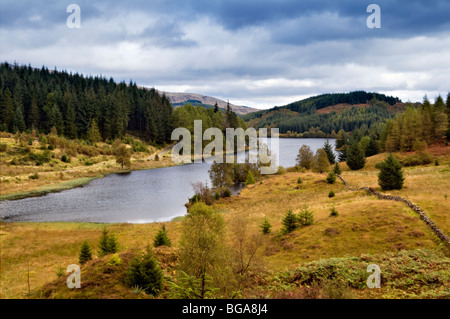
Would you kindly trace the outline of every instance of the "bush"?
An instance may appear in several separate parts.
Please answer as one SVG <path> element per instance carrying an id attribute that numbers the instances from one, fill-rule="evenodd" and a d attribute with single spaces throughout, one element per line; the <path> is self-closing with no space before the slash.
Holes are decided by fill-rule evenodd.
<path id="1" fill-rule="evenodd" d="M 425 151 L 403 158 L 400 163 L 404 166 L 408 167 L 412 166 L 425 165 L 432 163 L 433 159 L 434 159 L 432 155 Z"/>
<path id="2" fill-rule="evenodd" d="M 55 149 L 55 145 L 51 144 L 46 148 L 49 150 L 54 150 Z"/>
<path id="3" fill-rule="evenodd" d="M 334 172 L 332 171 L 330 172 L 329 173 L 326 179 L 326 182 L 330 184 L 334 184 L 336 180 L 336 177 Z"/>
<path id="4" fill-rule="evenodd" d="M 65 163 L 70 163 L 70 158 L 65 154 L 63 154 L 61 158 L 61 161 Z"/>
<path id="5" fill-rule="evenodd" d="M 335 195 L 334 191 L 330 191 L 328 195 L 329 198 L 331 198 L 335 196 Z"/>
<path id="6" fill-rule="evenodd" d="M 30 178 L 28 179 L 31 179 L 36 180 L 34 179 L 39 179 L 39 175 L 38 172 L 36 172 L 28 177 Z"/>
<path id="7" fill-rule="evenodd" d="M 113 254 L 110 258 L 107 264 L 109 266 L 118 266 L 122 264 L 122 261 L 118 255 L 119 254 Z"/>
<path id="8" fill-rule="evenodd" d="M 0 152 L 6 152 L 7 148 L 7 144 L 1 143 L 0 144 Z"/>
<path id="9" fill-rule="evenodd" d="M 307 226 L 313 224 L 314 220 L 313 212 L 311 211 L 306 207 L 300 211 L 298 215 L 298 219 L 299 223 L 303 226 Z"/>
<path id="10" fill-rule="evenodd" d="M 255 184 L 255 179 L 253 173 L 250 171 L 249 170 L 246 178 L 245 185 Z"/>
<path id="11" fill-rule="evenodd" d="M 302 183 L 302 179 L 299 177 L 297 181 L 298 184 L 301 184 Z"/>
<path id="12" fill-rule="evenodd" d="M 146 253 L 142 255 L 137 255 L 131 260 L 130 265 L 126 273 L 125 282 L 131 287 L 139 287 L 143 289 L 147 294 L 151 295 L 156 296 L 162 291 L 163 287 L 163 273 L 160 268 L 158 261 L 154 256 L 150 248 L 151 247 L 147 247 Z"/>
<path id="13" fill-rule="evenodd" d="M 330 216 L 333 217 L 337 217 L 339 215 L 336 209 L 334 207 L 330 209 Z"/>
<path id="14" fill-rule="evenodd" d="M 229 188 L 225 188 L 222 194 L 222 197 L 225 198 L 231 197 L 231 190 Z"/>

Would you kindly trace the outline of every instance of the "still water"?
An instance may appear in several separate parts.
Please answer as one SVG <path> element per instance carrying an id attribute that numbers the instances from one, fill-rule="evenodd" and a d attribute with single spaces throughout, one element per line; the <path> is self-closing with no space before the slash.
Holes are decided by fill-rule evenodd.
<path id="1" fill-rule="evenodd" d="M 113 174 L 101 179 L 95 180 L 82 187 L 38 197 L 28 198 L 20 200 L 0 202 L 0 219 L 11 221 L 71 221 L 109 223 L 143 223 L 168 221 L 175 217 L 184 215 L 186 211 L 185 204 L 194 193 L 191 183 L 198 182 L 206 182 L 211 185 L 208 172 L 210 164 L 202 163 L 131 172 L 124 174 Z M 279 139 L 279 165 L 286 167 L 294 166 L 296 157 L 299 149 L 303 144 L 309 145 L 314 152 L 325 144 L 325 139 Z M 334 140 L 330 138 L 330 144 L 334 145 Z"/>

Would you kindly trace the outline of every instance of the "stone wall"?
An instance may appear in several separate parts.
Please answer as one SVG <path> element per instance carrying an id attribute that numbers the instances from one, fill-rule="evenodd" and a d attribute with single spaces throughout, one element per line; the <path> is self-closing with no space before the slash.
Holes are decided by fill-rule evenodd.
<path id="1" fill-rule="evenodd" d="M 396 201 L 405 203 L 409 207 L 417 213 L 419 214 L 419 216 L 430 228 L 446 246 L 450 248 L 450 238 L 441 231 L 437 226 L 427 215 L 421 208 L 414 204 L 410 201 L 399 196 L 386 195 L 374 190 L 373 188 L 366 187 L 362 187 L 357 189 L 350 187 L 344 178 L 338 174 L 335 175 L 342 180 L 344 184 L 349 190 L 354 191 L 359 191 L 363 190 L 379 198 L 380 199 Z"/>

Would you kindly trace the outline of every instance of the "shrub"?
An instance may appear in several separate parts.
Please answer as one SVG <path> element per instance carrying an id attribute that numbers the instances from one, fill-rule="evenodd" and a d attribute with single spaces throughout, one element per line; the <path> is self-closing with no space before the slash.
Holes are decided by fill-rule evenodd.
<path id="1" fill-rule="evenodd" d="M 334 191 L 330 191 L 328 195 L 329 198 L 331 198 L 335 196 L 335 195 Z"/>
<path id="2" fill-rule="evenodd" d="M 7 144 L 1 143 L 0 144 L 0 152 L 6 152 L 7 148 Z"/>
<path id="3" fill-rule="evenodd" d="M 301 184 L 302 183 L 302 179 L 299 177 L 297 181 L 298 184 Z"/>
<path id="4" fill-rule="evenodd" d="M 269 234 L 271 232 L 271 228 L 272 226 L 267 218 L 266 217 L 264 221 L 260 226 L 260 227 L 262 231 L 263 234 Z"/>
<path id="5" fill-rule="evenodd" d="M 86 239 L 82 244 L 80 253 L 79 258 L 79 263 L 82 265 L 87 262 L 87 261 L 92 260 L 92 251 L 90 246 Z"/>
<path id="6" fill-rule="evenodd" d="M 286 173 L 287 172 L 285 168 L 283 166 L 279 166 L 277 172 L 278 175 L 281 175 Z"/>
<path id="7" fill-rule="evenodd" d="M 54 150 L 55 149 L 55 145 L 51 144 L 46 148 L 49 150 Z"/>
<path id="8" fill-rule="evenodd" d="M 118 266 L 122 264 L 122 261 L 118 255 L 119 254 L 113 254 L 110 258 L 107 264 L 109 266 Z"/>
<path id="9" fill-rule="evenodd" d="M 435 166 L 439 166 L 439 162 L 437 158 L 435 161 Z"/>
<path id="10" fill-rule="evenodd" d="M 65 163 L 70 163 L 70 158 L 65 154 L 63 154 L 61 158 L 61 161 Z"/>
<path id="11" fill-rule="evenodd" d="M 246 185 L 255 184 L 255 179 L 253 173 L 250 171 L 248 171 L 248 172 L 245 183 Z"/>
<path id="12" fill-rule="evenodd" d="M 313 224 L 314 220 L 313 212 L 311 211 L 306 207 L 302 209 L 301 209 L 298 215 L 298 219 L 299 223 L 303 226 L 307 226 Z"/>
<path id="13" fill-rule="evenodd" d="M 285 216 L 282 220 L 282 225 L 283 225 L 282 229 L 282 233 L 285 234 L 294 231 L 298 226 L 298 222 L 297 218 L 293 212 L 292 210 L 288 210 L 288 211 Z"/>
<path id="14" fill-rule="evenodd" d="M 165 246 L 171 247 L 171 242 L 167 234 L 167 231 L 164 224 L 163 226 L 162 224 L 161 228 L 157 234 L 154 239 L 154 247 Z"/>
<path id="15" fill-rule="evenodd" d="M 147 294 L 151 295 L 156 296 L 162 291 L 163 287 L 163 273 L 160 268 L 158 261 L 154 256 L 150 248 L 151 247 L 147 247 L 146 253 L 142 255 L 137 255 L 131 260 L 130 265 L 126 273 L 125 282 L 131 287 L 139 287 L 143 289 Z"/>
<path id="16" fill-rule="evenodd" d="M 330 184 L 334 184 L 336 180 L 336 177 L 334 172 L 332 171 L 330 171 L 326 179 L 326 182 Z"/>
<path id="17" fill-rule="evenodd" d="M 39 176 L 38 172 L 36 172 L 28 177 L 30 178 L 28 179 L 34 179 L 32 180 L 39 179 L 40 176 Z"/>
<path id="18" fill-rule="evenodd" d="M 334 207 L 330 209 L 330 216 L 333 217 L 337 217 L 339 215 L 336 209 Z"/>
<path id="19" fill-rule="evenodd" d="M 231 190 L 229 188 L 225 188 L 222 194 L 223 199 L 224 198 L 231 197 Z"/>

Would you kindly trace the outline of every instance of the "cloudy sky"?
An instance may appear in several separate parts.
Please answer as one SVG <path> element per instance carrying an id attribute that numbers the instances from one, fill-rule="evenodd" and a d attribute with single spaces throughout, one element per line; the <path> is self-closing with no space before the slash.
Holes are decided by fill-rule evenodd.
<path id="1" fill-rule="evenodd" d="M 39 67 L 44 66 L 85 74 L 112 77 L 117 81 L 134 81 L 139 85 L 153 87 L 163 91 L 199 93 L 227 100 L 234 104 L 265 108 L 281 105 L 316 94 L 361 90 L 374 91 L 396 96 L 405 101 L 420 101 L 426 93 L 432 101 L 439 94 L 446 96 L 450 89 L 450 0 L 367 0 L 217 0 L 158 0 L 126 1 L 36 0 L 30 1 L 0 0 L 0 60 Z M 367 28 L 367 6 L 373 3 L 381 7 L 381 28 Z M 71 2 L 81 7 L 81 28 L 68 28 L 66 21 L 70 14 L 65 10 Z"/>

